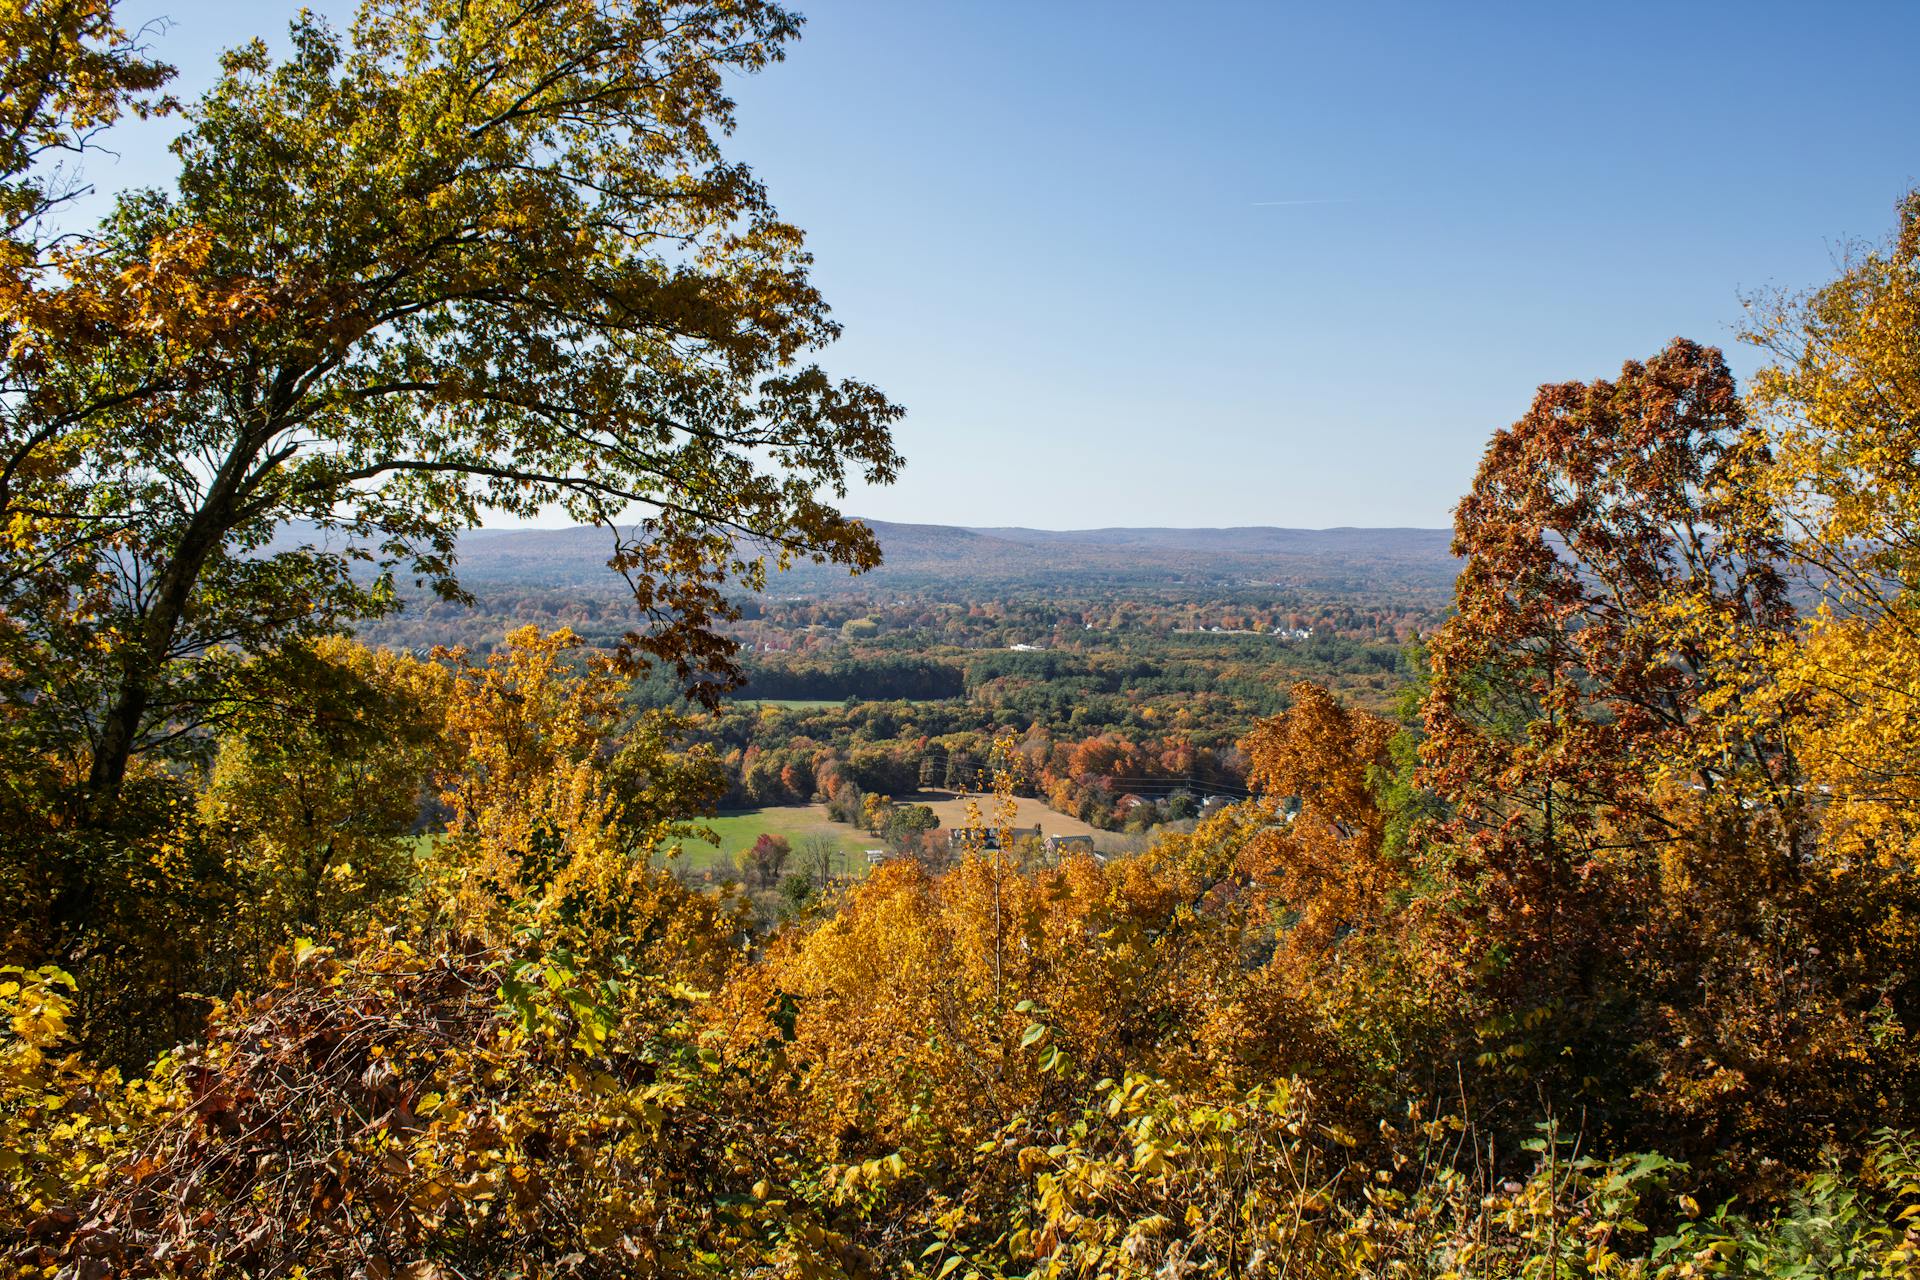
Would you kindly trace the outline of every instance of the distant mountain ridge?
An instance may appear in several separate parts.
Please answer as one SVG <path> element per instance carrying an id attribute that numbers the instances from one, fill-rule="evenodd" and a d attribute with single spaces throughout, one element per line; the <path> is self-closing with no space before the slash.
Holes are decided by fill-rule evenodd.
<path id="1" fill-rule="evenodd" d="M 1447 591 L 1459 567 L 1450 551 L 1451 532 L 1443 529 L 1395 528 L 1292 529 L 1260 526 L 1213 529 L 1129 527 L 1058 531 L 1010 527 L 972 528 L 869 520 L 886 557 L 880 569 L 856 578 L 837 566 L 802 565 L 769 581 L 769 595 L 791 595 L 831 590 L 924 589 L 944 583 L 1154 585 L 1193 580 L 1365 592 L 1393 588 Z M 577 527 L 561 529 L 478 530 L 461 537 L 460 576 L 476 588 L 490 584 L 612 590 L 618 583 L 604 567 L 612 542 L 604 529 Z"/>

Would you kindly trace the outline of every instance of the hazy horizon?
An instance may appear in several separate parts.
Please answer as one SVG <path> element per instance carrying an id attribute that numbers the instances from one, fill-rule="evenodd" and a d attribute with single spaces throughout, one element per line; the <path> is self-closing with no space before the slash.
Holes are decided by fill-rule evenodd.
<path id="1" fill-rule="evenodd" d="M 884 519 L 849 512 L 848 517 L 866 524 L 954 529 L 977 533 L 1017 530 L 1045 533 L 1092 533 L 1118 531 L 1168 532 L 1223 532 L 1265 530 L 1288 532 L 1319 533 L 1354 531 L 1379 532 L 1452 532 L 1452 525 L 1370 525 L 1344 524 L 1316 526 L 1273 524 L 1174 525 L 1150 524 L 1071 526 L 1053 526 L 1029 524 L 963 525 L 927 520 Z M 601 528 L 597 526 L 572 523 L 501 523 L 481 525 L 467 532 L 563 532 Z"/>

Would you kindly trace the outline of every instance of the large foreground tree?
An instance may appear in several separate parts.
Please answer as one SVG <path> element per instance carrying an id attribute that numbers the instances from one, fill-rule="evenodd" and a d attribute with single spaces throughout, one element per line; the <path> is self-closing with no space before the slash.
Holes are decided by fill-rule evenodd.
<path id="1" fill-rule="evenodd" d="M 1609 877 L 1686 838 L 1673 802 L 1680 795 L 1739 814 L 1793 806 L 1791 757 L 1777 722 L 1732 717 L 1750 676 L 1737 656 L 1778 639 L 1794 620 L 1779 567 L 1784 553 L 1768 524 L 1749 513 L 1738 485 L 1747 459 L 1764 455 L 1720 351 L 1677 339 L 1647 362 L 1629 362 L 1617 379 L 1543 386 L 1526 417 L 1494 437 L 1456 517 L 1455 552 L 1465 560 L 1455 593 L 1457 612 L 1432 638 L 1433 679 L 1424 703 L 1426 782 L 1453 807 L 1448 831 L 1477 900 L 1511 954 L 1580 982 L 1591 974 L 1590 946 L 1618 941 L 1598 895 Z"/>
<path id="2" fill-rule="evenodd" d="M 66 252 L 60 278 L 23 306 L 14 346 L 36 373 L 7 422 L 0 522 L 13 531 L 0 577 L 10 698 L 40 742 L 67 742 L 86 781 L 76 791 L 95 822 L 110 814 L 131 760 L 182 739 L 233 696 L 237 660 L 392 606 L 395 574 L 455 595 L 456 534 L 490 513 L 523 516 L 555 508 L 609 530 L 610 566 L 625 575 L 645 621 L 629 636 L 630 657 L 668 663 L 709 698 L 735 676 L 729 643 L 715 633 L 730 582 L 758 582 L 768 555 L 875 564 L 872 534 L 833 508 L 850 474 L 885 483 L 899 466 L 888 431 L 900 411 L 869 385 L 831 379 L 807 355 L 837 336 L 796 229 L 778 219 L 759 183 L 719 147 L 733 120 L 725 79 L 778 59 L 799 18 L 762 0 L 369 0 L 344 35 L 303 12 L 283 61 L 257 41 L 227 54 L 219 81 L 190 112 L 175 189 L 129 195 L 95 236 Z"/>

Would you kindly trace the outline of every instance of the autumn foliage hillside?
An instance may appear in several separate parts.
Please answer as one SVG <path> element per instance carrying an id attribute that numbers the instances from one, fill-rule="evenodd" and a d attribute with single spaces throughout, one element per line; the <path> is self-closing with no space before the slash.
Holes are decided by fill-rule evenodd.
<path id="1" fill-rule="evenodd" d="M 794 892 L 775 922 L 729 882 L 696 888 L 671 868 L 734 779 L 703 720 L 744 677 L 727 623 L 782 564 L 873 568 L 880 546 L 830 500 L 895 474 L 891 401 L 806 361 L 836 335 L 798 232 L 720 146 L 734 122 L 726 78 L 779 60 L 800 20 L 769 0 L 380 0 L 340 30 L 303 11 L 285 57 L 245 44 L 193 105 L 160 96 L 169 73 L 101 0 L 0 5 L 0 908 L 0 1266 L 18 1277 L 1115 1277 L 1913 1277 L 1920 1264 L 1920 193 L 1903 202 L 1894 235 L 1809 296 L 1756 303 L 1749 332 L 1768 364 L 1742 388 L 1719 351 L 1681 338 L 1599 380 L 1549 385 L 1490 444 L 1457 516 L 1453 612 L 1407 654 L 1415 678 L 1391 715 L 1303 681 L 1237 732 L 1250 796 L 1125 858 L 1039 854 L 1009 832 L 1046 735 L 1021 725 L 980 746 L 991 783 L 954 849 Z M 634 625 L 611 649 L 525 625 L 488 651 L 390 652 L 348 638 L 399 606 L 401 577 L 458 601 L 457 536 L 487 516 L 558 506 L 602 531 Z M 174 185 L 125 197 L 88 233 L 48 230 L 73 193 L 57 167 L 120 115 L 185 111 Z M 1143 767 L 1129 741 L 1066 748 L 1066 774 Z M 662 710 L 636 684 L 671 679 L 688 698 Z"/>

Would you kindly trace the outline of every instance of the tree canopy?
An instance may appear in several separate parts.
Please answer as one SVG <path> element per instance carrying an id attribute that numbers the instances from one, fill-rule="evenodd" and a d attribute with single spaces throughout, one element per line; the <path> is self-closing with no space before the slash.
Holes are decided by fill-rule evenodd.
<path id="1" fill-rule="evenodd" d="M 35 371 L 6 425 L 0 515 L 13 532 L 4 579 L 10 663 L 42 693 L 37 715 L 87 747 L 93 797 L 111 797 L 135 754 L 173 744 L 223 702 L 235 651 L 262 651 L 391 607 L 396 573 L 457 594 L 456 535 L 489 515 L 528 516 L 553 508 L 608 529 L 609 558 L 647 621 L 628 636 L 630 657 L 664 663 L 709 698 L 735 679 L 730 644 L 715 632 L 730 582 L 758 583 L 766 556 L 875 564 L 872 535 L 829 505 L 851 475 L 885 482 L 899 466 L 888 431 L 900 410 L 868 384 L 832 378 L 807 356 L 837 336 L 797 229 L 778 218 L 762 185 L 721 150 L 733 117 L 725 78 L 778 60 L 799 18 L 760 0 L 664 5 L 634 0 L 405 0 L 365 5 L 345 32 L 303 12 L 282 60 L 257 40 L 226 53 L 218 83 L 189 108 L 176 186 L 126 195 L 102 228 L 61 252 L 58 271 L 15 312 L 15 359 Z M 85 104 L 68 110 L 81 123 L 105 109 Z"/>

